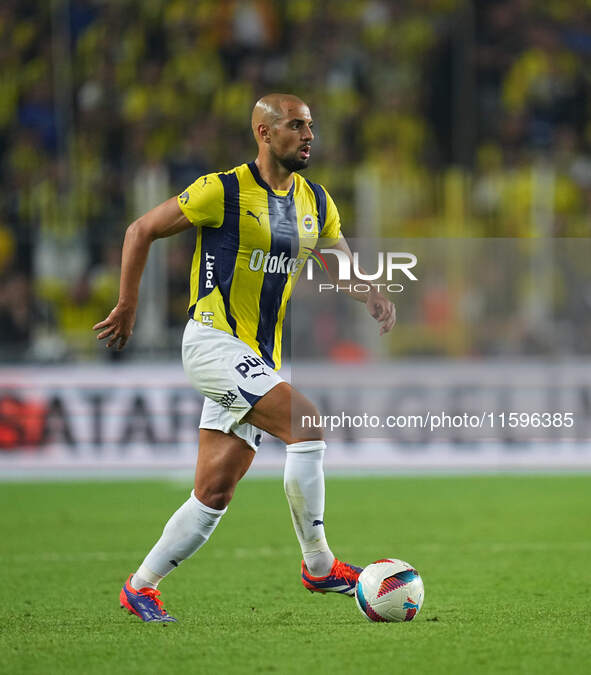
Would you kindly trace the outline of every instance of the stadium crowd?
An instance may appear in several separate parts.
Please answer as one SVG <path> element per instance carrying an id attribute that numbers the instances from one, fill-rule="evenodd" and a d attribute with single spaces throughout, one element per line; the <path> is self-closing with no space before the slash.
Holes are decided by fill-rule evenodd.
<path id="1" fill-rule="evenodd" d="M 66 0 L 54 3 L 4 0 L 0 8 L 0 279 L 0 359 L 42 359 L 89 358 L 98 355 L 89 327 L 112 307 L 117 294 L 119 249 L 125 227 L 137 213 L 137 177 L 161 175 L 174 195 L 204 172 L 228 168 L 252 159 L 254 148 L 248 121 L 254 100 L 268 91 L 295 92 L 310 103 L 318 131 L 309 177 L 326 185 L 339 207 L 345 234 L 354 236 L 362 231 L 357 207 L 359 176 L 366 172 L 381 186 L 376 233 L 384 237 L 588 237 L 591 208 L 591 5 L 557 0 L 419 0 L 272 1 L 268 0 Z M 167 323 L 174 331 L 184 324 L 187 282 L 193 242 L 190 236 L 169 242 Z M 458 324 L 458 313 L 441 311 L 454 297 L 436 295 L 416 320 L 438 331 L 445 322 Z M 489 335 L 466 342 L 427 340 L 429 353 L 479 353 L 491 349 Z"/>

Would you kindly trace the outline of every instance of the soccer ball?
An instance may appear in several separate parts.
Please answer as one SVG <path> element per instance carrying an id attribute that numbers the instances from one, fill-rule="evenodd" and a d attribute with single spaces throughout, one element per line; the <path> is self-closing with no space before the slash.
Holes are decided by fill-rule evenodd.
<path id="1" fill-rule="evenodd" d="M 422 606 L 424 598 L 424 588 L 422 580 L 418 572 L 408 563 L 394 558 L 378 560 L 364 569 L 359 576 L 355 591 L 356 604 L 367 620 L 375 622 L 394 622 L 411 621 L 419 612 Z"/>

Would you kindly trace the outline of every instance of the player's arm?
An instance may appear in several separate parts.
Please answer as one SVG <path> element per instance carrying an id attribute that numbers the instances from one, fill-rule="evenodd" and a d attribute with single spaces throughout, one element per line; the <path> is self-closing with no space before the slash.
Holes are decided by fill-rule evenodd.
<path id="1" fill-rule="evenodd" d="M 363 284 L 370 286 L 370 290 L 366 292 L 355 291 L 352 284 L 351 290 L 344 291 L 357 301 L 364 302 L 370 315 L 380 323 L 380 335 L 387 333 L 392 329 L 396 321 L 396 310 L 394 304 L 382 295 L 373 284 L 363 281 Z M 343 253 L 348 257 L 350 265 L 349 269 L 353 270 L 353 256 L 349 246 L 342 233 L 339 238 L 331 245 L 325 246 L 328 248 L 333 248 Z M 339 284 L 338 265 L 338 260 L 336 255 L 326 255 L 326 261 L 328 274 L 331 280 L 335 284 Z M 365 275 L 365 271 L 360 266 L 359 271 Z"/>
<path id="2" fill-rule="evenodd" d="M 172 197 L 149 211 L 128 226 L 124 240 L 122 255 L 119 298 L 117 304 L 107 318 L 93 326 L 93 330 L 98 331 L 97 340 L 108 338 L 107 349 L 116 345 L 118 350 L 122 349 L 131 335 L 135 322 L 140 283 L 152 242 L 157 239 L 171 236 L 191 228 L 192 224 L 181 210 L 176 197 Z"/>

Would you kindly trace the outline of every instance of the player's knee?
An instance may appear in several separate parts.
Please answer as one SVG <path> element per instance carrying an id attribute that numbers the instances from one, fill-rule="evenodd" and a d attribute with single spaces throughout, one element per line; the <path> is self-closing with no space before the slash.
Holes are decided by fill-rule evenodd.
<path id="1" fill-rule="evenodd" d="M 322 419 L 316 407 L 310 402 L 306 400 L 306 404 L 300 410 L 298 415 L 293 417 L 289 437 L 290 435 L 289 444 L 307 441 L 324 440 L 324 431 L 322 423 Z"/>
<path id="2" fill-rule="evenodd" d="M 217 481 L 212 483 L 195 485 L 195 494 L 201 503 L 212 509 L 221 510 L 227 507 L 233 496 L 235 488 L 235 484 L 222 481 Z"/>

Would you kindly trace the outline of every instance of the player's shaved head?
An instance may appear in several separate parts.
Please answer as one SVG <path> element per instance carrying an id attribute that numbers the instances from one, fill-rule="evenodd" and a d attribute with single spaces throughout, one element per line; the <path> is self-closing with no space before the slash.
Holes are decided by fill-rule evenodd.
<path id="1" fill-rule="evenodd" d="M 313 121 L 307 104 L 298 97 L 290 94 L 272 93 L 263 97 L 255 104 L 252 115 L 252 131 L 258 146 L 258 155 L 256 161 L 270 176 L 272 171 L 293 173 L 307 167 L 314 135 L 312 131 Z"/>
<path id="2" fill-rule="evenodd" d="M 271 127 L 284 117 L 288 116 L 298 108 L 302 106 L 309 107 L 299 97 L 289 94 L 273 93 L 265 96 L 258 100 L 253 109 L 252 118 L 252 128 L 255 138 L 259 143 L 258 126 L 261 124 Z"/>

